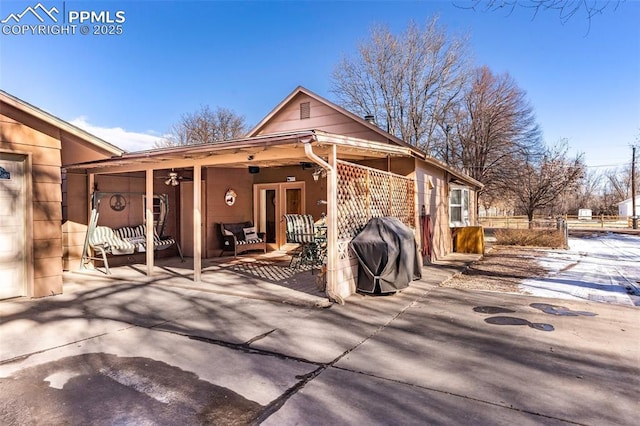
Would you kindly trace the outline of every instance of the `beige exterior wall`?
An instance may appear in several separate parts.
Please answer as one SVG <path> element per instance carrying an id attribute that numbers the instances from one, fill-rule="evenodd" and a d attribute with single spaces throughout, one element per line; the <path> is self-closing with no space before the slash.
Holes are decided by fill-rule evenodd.
<path id="1" fill-rule="evenodd" d="M 206 176 L 206 208 L 204 220 L 206 225 L 207 239 L 206 252 L 208 257 L 220 256 L 222 245 L 219 227 L 221 223 L 233 223 L 249 221 L 253 222 L 254 214 L 253 207 L 253 185 L 263 183 L 275 183 L 286 182 L 288 176 L 292 176 L 299 182 L 305 181 L 306 214 L 312 214 L 315 219 L 319 219 L 322 213 L 326 213 L 326 205 L 318 205 L 317 200 L 326 200 L 326 178 L 320 178 L 318 182 L 313 181 L 311 170 L 304 170 L 300 166 L 284 167 L 260 168 L 259 173 L 250 174 L 247 169 L 229 168 L 207 168 L 203 176 Z M 228 206 L 224 201 L 224 195 L 231 187 L 238 195 L 234 206 Z"/>
<path id="2" fill-rule="evenodd" d="M 76 175 L 68 179 L 66 174 L 62 174 L 62 167 L 72 163 L 107 158 L 112 155 L 109 151 L 65 130 L 66 123 L 60 127 L 51 123 L 57 120 L 34 108 L 28 107 L 21 109 L 20 102 L 11 101 L 0 103 L 0 151 L 30 155 L 30 168 L 27 172 L 31 190 L 27 195 L 27 203 L 31 212 L 29 223 L 27 223 L 31 262 L 33 270 L 28 274 L 27 296 L 38 297 L 62 293 L 62 277 L 63 265 L 68 266 L 69 258 L 75 256 L 80 257 L 87 222 L 86 177 Z M 78 222 L 69 221 L 69 216 L 77 218 Z M 85 223 L 84 228 L 77 225 Z"/>
<path id="3" fill-rule="evenodd" d="M 353 162 L 361 165 L 386 171 L 406 177 L 411 177 L 415 170 L 415 160 L 412 158 L 397 158 L 373 160 L 356 162 L 355 160 Z"/>
<path id="4" fill-rule="evenodd" d="M 445 171 L 420 160 L 416 160 L 416 171 L 418 207 L 418 213 L 425 206 L 426 213 L 432 217 L 433 234 L 432 245 L 434 258 L 437 259 L 453 251 L 452 233 L 449 222 L 449 191 L 452 186 L 448 183 L 451 176 Z M 475 188 L 462 184 L 456 184 L 455 187 L 463 187 L 469 189 L 469 222 L 472 226 L 477 224 L 477 192 Z"/>
<path id="5" fill-rule="evenodd" d="M 448 197 L 448 177 L 446 172 L 422 161 L 416 159 L 416 176 L 417 186 L 418 212 L 422 211 L 423 205 L 427 214 L 431 216 L 431 223 L 433 227 L 433 235 L 431 243 L 433 255 L 434 259 L 438 259 L 451 252 L 452 248 L 451 232 L 449 226 Z"/>
<path id="6" fill-rule="evenodd" d="M 220 230 L 220 223 L 233 223 L 253 221 L 253 191 L 254 175 L 250 174 L 247 169 L 215 168 L 211 167 L 202 172 L 206 180 L 206 207 L 203 218 L 206 228 L 206 257 L 213 257 L 220 256 L 222 249 L 222 241 Z M 228 206 L 224 200 L 225 193 L 231 188 L 237 193 L 236 201 L 233 206 Z"/>
<path id="7" fill-rule="evenodd" d="M 27 224 L 27 235 L 32 236 L 32 240 L 29 245 L 32 251 L 27 258 L 32 260 L 32 271 L 27 274 L 27 296 L 38 297 L 62 293 L 62 273 L 61 186 L 60 130 L 56 128 L 42 123 L 25 113 L 5 104 L 1 104 L 0 117 L 0 151 L 30 155 L 31 159 L 30 168 L 25 172 L 31 183 L 32 192 L 26 194 L 28 207 L 32 212 L 31 219 Z"/>
<path id="8" fill-rule="evenodd" d="M 303 93 L 299 93 L 286 105 L 279 111 L 258 131 L 256 135 L 263 135 L 288 131 L 313 129 L 322 130 L 331 133 L 374 141 L 383 142 L 388 142 L 388 140 L 380 134 L 359 123 L 328 105 L 317 100 Z M 300 104 L 309 102 L 309 118 L 300 119 Z"/>

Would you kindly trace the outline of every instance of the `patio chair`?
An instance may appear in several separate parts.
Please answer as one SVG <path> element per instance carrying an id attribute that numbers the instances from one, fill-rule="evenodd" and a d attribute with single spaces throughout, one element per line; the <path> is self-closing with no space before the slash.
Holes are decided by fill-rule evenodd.
<path id="1" fill-rule="evenodd" d="M 261 232 L 256 232 L 255 228 L 251 222 L 241 222 L 239 223 L 220 223 L 220 229 L 222 236 L 222 249 L 221 256 L 227 251 L 233 251 L 235 257 L 242 253 L 252 250 L 261 250 L 266 254 L 266 242 L 265 233 Z"/>
<path id="2" fill-rule="evenodd" d="M 295 243 L 299 244 L 298 248 L 292 253 L 292 257 L 290 263 L 290 267 L 298 267 L 307 264 L 315 267 L 324 261 L 324 249 L 326 242 L 326 232 L 321 232 L 315 225 L 312 215 L 286 214 L 284 218 L 286 225 L 286 233 L 287 243 Z M 326 226 L 322 228 L 326 231 Z"/>

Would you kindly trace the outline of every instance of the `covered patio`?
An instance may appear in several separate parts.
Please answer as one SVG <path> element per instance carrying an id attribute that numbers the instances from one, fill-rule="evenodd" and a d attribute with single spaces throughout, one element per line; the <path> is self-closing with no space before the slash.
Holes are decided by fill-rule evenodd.
<path id="1" fill-rule="evenodd" d="M 348 242 L 371 217 L 386 215 L 398 217 L 413 228 L 417 223 L 414 173 L 416 152 L 410 147 L 366 140 L 313 130 L 268 135 L 202 145 L 185 146 L 125 154 L 110 159 L 71 165 L 66 168 L 67 184 L 70 194 L 75 182 L 86 190 L 86 200 L 90 199 L 95 190 L 119 193 L 141 193 L 143 211 L 119 215 L 112 212 L 100 219 L 118 221 L 122 225 L 137 225 L 144 216 L 147 247 L 153 247 L 154 227 L 154 194 L 166 192 L 175 215 L 167 227 L 168 232 L 181 241 L 187 262 L 169 267 L 177 259 L 156 257 L 153 250 L 146 250 L 143 262 L 135 262 L 127 267 L 151 280 L 162 279 L 169 273 L 196 287 L 207 282 L 207 272 L 219 268 L 235 268 L 237 272 L 252 271 L 250 258 L 258 259 L 253 252 L 228 262 L 220 256 L 219 223 L 252 221 L 258 231 L 265 232 L 265 201 L 276 220 L 268 244 L 268 251 L 277 257 L 293 248 L 286 240 L 282 216 L 289 213 L 311 214 L 315 220 L 324 215 L 327 227 L 326 264 L 319 275 L 307 274 L 312 282 L 320 275 L 326 282 L 322 296 L 339 303 L 355 291 L 352 285 L 355 262 L 348 249 Z M 182 180 L 175 185 L 166 184 L 171 173 L 177 173 Z M 230 189 L 238 195 L 232 204 L 225 202 Z M 254 273 L 268 274 L 269 267 L 252 268 Z M 80 224 L 86 223 L 91 211 L 85 211 L 85 217 L 76 217 Z M 285 274 L 291 272 L 279 266 L 270 273 Z M 254 260 L 270 263 L 273 259 Z"/>

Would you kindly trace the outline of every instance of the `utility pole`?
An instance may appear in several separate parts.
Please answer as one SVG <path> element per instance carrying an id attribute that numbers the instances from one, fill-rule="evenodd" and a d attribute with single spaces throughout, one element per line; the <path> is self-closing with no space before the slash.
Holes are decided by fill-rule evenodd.
<path id="1" fill-rule="evenodd" d="M 638 229 L 638 219 L 636 215 L 636 190 L 635 167 L 635 162 L 636 164 L 635 158 L 636 148 L 634 145 L 632 148 L 632 153 L 631 176 L 631 181 L 632 203 L 632 229 Z"/>

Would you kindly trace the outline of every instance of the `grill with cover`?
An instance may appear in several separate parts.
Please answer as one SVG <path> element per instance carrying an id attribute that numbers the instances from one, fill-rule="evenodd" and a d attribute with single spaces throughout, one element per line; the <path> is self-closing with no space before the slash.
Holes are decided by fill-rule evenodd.
<path id="1" fill-rule="evenodd" d="M 357 290 L 361 292 L 378 294 L 395 292 L 407 287 L 411 281 L 422 277 L 420 260 L 414 234 L 412 230 L 396 218 L 388 217 L 372 218 L 364 228 L 351 242 L 351 247 L 358 259 L 359 263 Z"/>

